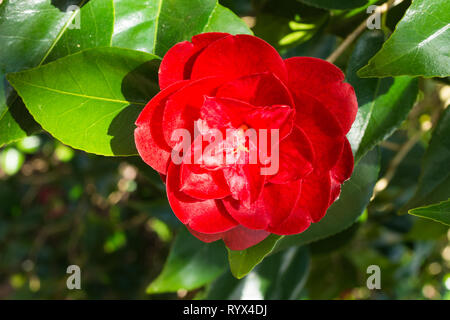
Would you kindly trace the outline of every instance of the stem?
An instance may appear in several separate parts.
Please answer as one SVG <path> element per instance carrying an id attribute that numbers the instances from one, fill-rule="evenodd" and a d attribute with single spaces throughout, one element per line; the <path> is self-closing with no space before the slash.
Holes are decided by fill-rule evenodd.
<path id="1" fill-rule="evenodd" d="M 374 199 L 379 193 L 387 188 L 394 177 L 398 167 L 402 162 L 414 146 L 418 143 L 425 133 L 429 130 L 433 130 L 438 122 L 441 112 L 444 106 L 445 105 L 441 102 L 437 108 L 432 111 L 431 118 L 431 127 L 428 129 L 421 128 L 407 141 L 399 148 L 396 154 L 389 164 L 386 173 L 375 185 L 373 194 L 372 199 Z M 417 110 L 419 110 L 415 116 L 418 117 L 423 109 L 427 102 L 428 101 L 423 101 L 419 103 Z"/>
<path id="2" fill-rule="evenodd" d="M 334 63 L 340 56 L 351 44 L 366 28 L 367 22 L 367 20 L 365 20 L 344 40 L 341 44 L 326 60 L 331 63 Z"/>

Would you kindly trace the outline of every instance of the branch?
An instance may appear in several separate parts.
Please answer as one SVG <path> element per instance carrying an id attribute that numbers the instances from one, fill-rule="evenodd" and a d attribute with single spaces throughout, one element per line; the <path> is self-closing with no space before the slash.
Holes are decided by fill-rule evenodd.
<path id="1" fill-rule="evenodd" d="M 395 1 L 390 0 L 377 8 L 377 10 L 365 20 L 349 35 L 347 37 L 340 45 L 326 60 L 331 63 L 334 63 L 340 56 L 359 36 L 367 27 L 367 22 L 371 19 L 378 14 L 382 14 L 386 12 L 394 6 L 402 2 L 403 0 L 399 1 Z"/>

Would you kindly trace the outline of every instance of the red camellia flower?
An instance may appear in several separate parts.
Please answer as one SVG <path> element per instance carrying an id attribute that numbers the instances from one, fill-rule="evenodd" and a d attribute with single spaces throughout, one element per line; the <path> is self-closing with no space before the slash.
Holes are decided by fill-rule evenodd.
<path id="1" fill-rule="evenodd" d="M 223 33 L 205 33 L 193 37 L 191 42 L 182 42 L 169 49 L 160 66 L 159 81 L 161 92 L 150 101 L 136 121 L 135 142 L 140 155 L 145 162 L 160 173 L 166 184 L 169 202 L 175 214 L 194 236 L 207 243 L 222 239 L 231 250 L 242 250 L 258 243 L 271 234 L 288 235 L 301 233 L 324 216 L 328 208 L 339 197 L 341 185 L 352 174 L 354 163 L 352 151 L 346 136 L 356 116 L 357 102 L 353 88 L 344 82 L 344 74 L 335 66 L 318 58 L 298 57 L 283 60 L 274 48 L 259 38 L 247 35 L 231 35 Z M 185 134 L 181 140 L 179 132 L 191 134 L 194 138 L 187 143 Z M 266 150 L 260 150 L 263 139 L 268 141 Z M 257 162 L 252 161 L 252 151 L 256 149 Z M 226 134 L 227 138 L 218 140 L 217 133 Z M 214 152 L 207 152 L 208 147 L 215 143 Z M 225 153 L 233 161 L 222 161 Z M 246 133 L 251 130 L 254 140 Z"/>

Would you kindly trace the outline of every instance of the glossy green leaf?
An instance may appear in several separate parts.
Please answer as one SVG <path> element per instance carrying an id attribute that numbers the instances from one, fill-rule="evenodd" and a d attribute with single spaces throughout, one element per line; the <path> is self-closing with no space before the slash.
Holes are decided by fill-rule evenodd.
<path id="1" fill-rule="evenodd" d="M 94 48 L 71 55 L 37 68 L 17 73 L 9 74 L 8 79 L 21 96 L 34 119 L 47 131 L 64 143 L 74 148 L 102 155 L 132 155 L 137 153 L 135 148 L 133 134 L 135 120 L 145 104 L 158 92 L 157 75 L 159 60 L 156 56 L 142 52 L 117 48 Z"/>
<path id="2" fill-rule="evenodd" d="M 417 218 L 413 226 L 409 232 L 405 236 L 406 240 L 419 241 L 424 241 L 435 240 L 439 238 L 445 237 L 449 229 L 448 226 L 440 223 L 437 223 L 431 219 L 427 219 Z"/>
<path id="3" fill-rule="evenodd" d="M 8 110 L 7 101 L 7 100 L 10 95 L 11 88 L 7 82 L 4 77 L 5 75 L 3 72 L 0 76 L 0 120 Z"/>
<path id="4" fill-rule="evenodd" d="M 450 199 L 436 204 L 409 210 L 409 214 L 415 215 L 421 217 L 433 220 L 450 226 Z"/>
<path id="5" fill-rule="evenodd" d="M 49 0 L 35 1 L 4 1 L 0 7 L 0 37 L 1 41 L 0 52 L 0 126 L 3 130 L 0 133 L 0 146 L 7 143 L 14 141 L 26 136 L 26 132 L 31 129 L 24 126 L 30 122 L 18 123 L 22 119 L 16 119 L 8 110 L 8 106 L 16 102 L 16 94 L 7 82 L 5 78 L 6 73 L 20 71 L 24 69 L 38 65 L 42 60 L 51 46 L 56 40 L 61 29 L 72 18 L 70 13 L 62 12 L 57 8 L 51 5 Z"/>
<path id="6" fill-rule="evenodd" d="M 358 100 L 359 109 L 356 119 L 348 136 L 357 161 L 380 141 L 387 139 L 406 117 L 409 112 L 415 103 L 418 92 L 418 80 L 410 77 L 403 77 L 379 79 L 374 79 L 360 78 L 356 73 L 358 69 L 365 65 L 368 61 L 381 47 L 384 41 L 384 34 L 380 31 L 367 31 L 358 41 L 351 57 L 347 71 L 347 81 L 354 87 Z"/>
<path id="7" fill-rule="evenodd" d="M 130 48 L 156 54 L 162 57 L 174 44 L 186 40 L 190 40 L 192 36 L 201 33 L 214 31 L 235 34 L 251 34 L 250 30 L 243 21 L 226 8 L 220 5 L 217 0 L 144 0 L 115 0 L 116 18 L 113 42 L 114 46 Z"/>
<path id="8" fill-rule="evenodd" d="M 114 12 L 112 0 L 93 0 L 83 6 L 86 1 L 59 1 L 57 8 L 53 1 L 47 0 L 24 1 L 5 1 L 0 8 L 0 38 L 2 42 L 0 49 L 0 129 L 0 145 L 11 143 L 37 131 L 40 127 L 33 119 L 25 109 L 20 99 L 4 77 L 6 73 L 16 72 L 42 64 L 46 61 L 52 60 L 83 49 L 98 46 L 106 46 L 110 44 L 113 30 Z M 69 4 L 76 3 L 83 8 L 79 11 L 68 11 Z M 73 28 L 74 22 L 79 17 L 80 29 Z M 18 117 L 19 113 L 24 116 Z"/>
<path id="9" fill-rule="evenodd" d="M 355 168 L 352 177 L 343 184 L 340 197 L 328 210 L 324 218 L 319 222 L 311 225 L 307 230 L 300 234 L 291 236 L 284 236 L 276 245 L 275 251 L 291 246 L 295 246 L 307 244 L 328 237 L 346 229 L 352 225 L 363 212 L 368 204 L 379 173 L 379 158 L 377 148 L 364 156 Z"/>
<path id="10" fill-rule="evenodd" d="M 13 1 L 9 0 L 2 4 L 0 8 L 0 39 L 2 39 L 2 45 L 0 48 L 0 65 L 3 72 L 13 72 L 36 66 L 43 62 L 44 58 L 50 50 L 56 43 L 68 26 L 76 14 L 75 12 L 65 12 L 52 5 L 50 0 L 20 1 Z"/>
<path id="11" fill-rule="evenodd" d="M 450 171 L 448 170 L 450 161 L 450 108 L 446 108 L 434 131 L 427 150 L 422 161 L 422 171 L 419 180 L 419 184 L 416 192 L 412 199 L 402 208 L 401 212 L 414 208 L 437 203 L 448 199 L 450 194 Z"/>
<path id="12" fill-rule="evenodd" d="M 9 110 L 1 117 L 0 122 L 0 147 L 11 143 L 19 140 L 37 132 L 40 130 L 40 126 L 36 122 L 30 114 L 23 103 L 21 99 L 17 99 L 9 108 Z"/>
<path id="13" fill-rule="evenodd" d="M 295 247 L 268 257 L 243 279 L 239 280 L 234 278 L 228 271 L 210 285 L 205 299 L 216 300 L 243 300 L 252 299 L 279 300 L 277 299 L 290 300 L 299 299 L 309 273 L 310 263 L 310 257 L 307 247 Z"/>
<path id="14" fill-rule="evenodd" d="M 369 61 L 368 65 L 361 69 L 358 74 L 362 77 L 383 77 L 405 75 L 431 77 L 445 77 L 450 75 L 450 2 L 446 0 L 414 0 L 412 4 L 390 38 L 384 45 L 380 52 Z"/>
<path id="15" fill-rule="evenodd" d="M 332 0 L 297 0 L 299 1 L 309 5 L 321 8 L 328 9 L 348 9 L 361 7 L 367 4 L 368 0 L 338 0 L 340 1 Z"/>
<path id="16" fill-rule="evenodd" d="M 114 30 L 114 7 L 113 0 L 91 0 L 84 6 L 80 10 L 78 14 L 73 20 L 67 29 L 61 30 L 61 35 L 53 48 L 49 51 L 47 59 L 45 59 L 45 63 L 86 49 L 98 47 L 104 47 L 111 46 L 113 30 Z"/>
<path id="17" fill-rule="evenodd" d="M 273 255 L 267 258 L 258 270 L 260 277 L 270 283 L 264 298 L 271 300 L 290 300 L 299 299 L 303 288 L 308 277 L 310 266 L 310 255 L 307 247 L 303 246 L 304 247 L 295 247 Z"/>
<path id="18" fill-rule="evenodd" d="M 228 259 L 230 266 L 231 271 L 234 276 L 239 279 L 243 278 L 271 252 L 275 246 L 277 242 L 281 237 L 272 233 L 271 235 L 261 242 L 256 245 L 245 250 L 238 251 L 228 250 Z"/>
<path id="19" fill-rule="evenodd" d="M 188 232 L 185 227 L 182 229 L 176 238 L 162 272 L 147 288 L 147 293 L 151 294 L 169 292 L 174 292 L 180 289 L 192 290 L 209 283 L 221 275 L 226 270 L 226 259 L 225 250 L 222 242 L 204 243 L 197 239 Z"/>

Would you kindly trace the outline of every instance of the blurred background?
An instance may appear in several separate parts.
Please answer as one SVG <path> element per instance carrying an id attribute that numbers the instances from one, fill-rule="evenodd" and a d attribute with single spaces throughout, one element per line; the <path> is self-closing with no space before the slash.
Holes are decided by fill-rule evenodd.
<path id="1" fill-rule="evenodd" d="M 270 262 L 285 258 L 285 251 L 269 256 L 250 276 L 239 281 L 232 277 L 227 267 L 215 281 L 194 290 L 177 289 L 175 293 L 148 294 L 146 288 L 160 274 L 175 238 L 184 229 L 168 207 L 163 184 L 157 173 L 143 163 L 138 157 L 112 158 L 97 156 L 74 150 L 60 143 L 46 133 L 31 136 L 0 149 L 0 299 L 170 299 L 259 297 L 258 293 L 244 293 L 246 287 L 254 277 L 270 282 Z M 446 225 L 397 212 L 414 195 L 421 170 L 421 161 L 437 119 L 450 100 L 450 86 L 444 80 L 420 79 L 420 96 L 408 118 L 390 138 L 380 144 L 381 170 L 374 194 L 366 211 L 352 227 L 330 238 L 312 243 L 308 248 L 308 261 L 301 271 L 305 274 L 294 298 L 303 299 L 450 299 L 450 231 Z M 222 4 L 241 16 L 257 35 L 273 44 L 284 57 L 305 55 L 326 58 L 357 25 L 367 17 L 364 9 L 325 11 L 297 3 L 284 6 L 288 1 L 245 1 L 223 0 Z M 366 288 L 367 266 L 376 264 L 382 268 L 382 290 L 370 290 Z M 73 264 L 80 266 L 82 273 L 82 290 L 67 290 L 67 267 Z M 392 30 L 410 3 L 406 0 L 388 15 L 386 26 Z M 346 70 L 353 45 L 335 62 L 342 70 Z M 307 32 L 297 26 L 308 23 L 312 26 Z"/>

